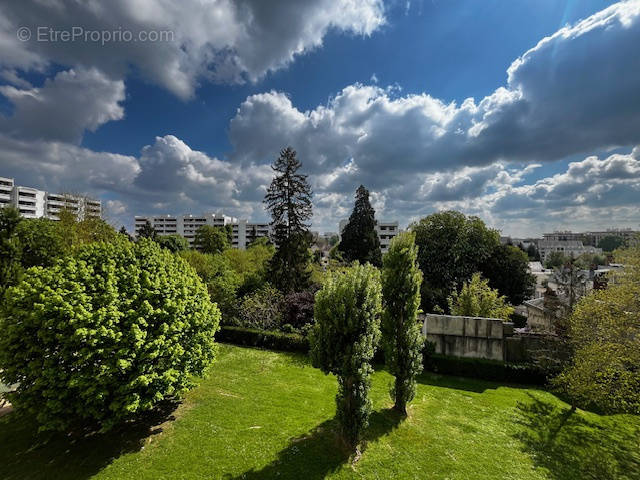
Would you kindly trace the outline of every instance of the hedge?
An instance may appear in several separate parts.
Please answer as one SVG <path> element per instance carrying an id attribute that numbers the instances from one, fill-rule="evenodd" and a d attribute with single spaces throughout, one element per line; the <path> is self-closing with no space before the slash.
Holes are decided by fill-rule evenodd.
<path id="1" fill-rule="evenodd" d="M 500 382 L 539 385 L 545 385 L 547 381 L 547 376 L 544 371 L 527 364 L 514 364 L 484 359 L 454 357 L 435 354 L 425 351 L 425 370 L 445 375 L 460 376 L 471 378 Z M 281 351 L 304 353 L 309 353 L 309 344 L 306 338 L 300 335 L 230 326 L 222 326 L 216 335 L 216 340 L 220 342 L 243 346 L 249 346 Z M 383 351 L 379 347 L 373 361 L 377 364 L 384 363 Z"/>
<path id="2" fill-rule="evenodd" d="M 425 369 L 440 374 L 457 376 L 501 382 L 538 385 L 545 385 L 547 382 L 547 374 L 542 370 L 531 365 L 525 364 L 516 364 L 478 358 L 455 357 L 438 354 L 434 354 L 425 359 Z"/>
<path id="3" fill-rule="evenodd" d="M 231 326 L 222 326 L 216 335 L 216 340 L 220 342 L 233 344 L 243 346 L 249 346 L 282 351 L 308 353 L 309 349 L 309 344 L 306 338 L 298 334 L 286 333 L 275 331 L 267 331 Z"/>

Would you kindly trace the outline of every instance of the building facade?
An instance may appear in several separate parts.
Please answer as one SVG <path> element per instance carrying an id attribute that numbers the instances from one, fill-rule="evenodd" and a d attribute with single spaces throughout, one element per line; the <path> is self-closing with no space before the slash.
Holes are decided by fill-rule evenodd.
<path id="1" fill-rule="evenodd" d="M 379 221 L 376 224 L 376 230 L 380 243 L 381 250 L 383 254 L 387 252 L 392 239 L 400 233 L 398 221 L 387 222 Z M 341 236 L 341 234 L 348 222 L 348 219 L 344 219 L 339 222 L 339 231 Z"/>
<path id="2" fill-rule="evenodd" d="M 597 247 L 601 240 L 610 236 L 622 238 L 627 241 L 640 233 L 638 230 L 626 229 L 607 229 L 599 231 L 573 232 L 571 231 L 559 231 L 543 234 L 543 241 L 577 241 L 581 242 L 586 246 L 590 246 Z"/>
<path id="3" fill-rule="evenodd" d="M 585 253 L 594 254 L 601 254 L 603 249 L 588 245 L 584 245 L 582 241 L 576 240 L 549 240 L 545 239 L 538 242 L 538 248 L 541 262 L 544 263 L 551 252 L 560 252 L 567 256 L 572 256 L 577 257 Z"/>
<path id="4" fill-rule="evenodd" d="M 58 221 L 60 210 L 68 210 L 76 214 L 79 219 L 90 217 L 100 218 L 102 214 L 101 201 L 79 196 L 68 194 L 49 193 L 35 188 L 23 186 L 16 186 L 13 178 L 0 177 L 0 208 L 11 206 L 17 208 L 22 216 L 26 218 L 47 218 Z"/>
<path id="5" fill-rule="evenodd" d="M 201 226 L 206 225 L 217 227 L 224 227 L 230 224 L 232 231 L 232 248 L 245 249 L 257 238 L 270 236 L 271 231 L 269 223 L 251 223 L 244 219 L 239 219 L 219 213 L 208 213 L 200 215 L 168 215 L 136 216 L 134 220 L 135 235 L 138 236 L 140 230 L 148 220 L 158 235 L 165 235 L 178 234 L 184 237 L 193 248 L 196 232 Z"/>

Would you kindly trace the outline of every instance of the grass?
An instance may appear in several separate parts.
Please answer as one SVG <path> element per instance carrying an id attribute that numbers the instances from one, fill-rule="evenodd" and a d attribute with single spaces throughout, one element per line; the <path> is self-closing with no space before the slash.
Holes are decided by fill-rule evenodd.
<path id="1" fill-rule="evenodd" d="M 176 410 L 169 409 L 119 431 L 85 438 L 56 436 L 44 439 L 35 435 L 35 424 L 12 413 L 0 419 L 0 478 L 13 479 L 238 479 L 319 479 L 323 478 L 410 479 L 640 479 L 640 417 L 626 415 L 602 416 L 579 410 L 575 411 L 549 393 L 539 390 L 429 374 L 421 375 L 416 398 L 410 407 L 410 416 L 403 420 L 392 412 L 388 389 L 392 378 L 385 370 L 374 373 L 372 395 L 374 408 L 364 453 L 355 466 L 336 444 L 334 414 L 335 379 L 311 367 L 303 356 L 223 345 L 209 377 L 193 390 Z"/>

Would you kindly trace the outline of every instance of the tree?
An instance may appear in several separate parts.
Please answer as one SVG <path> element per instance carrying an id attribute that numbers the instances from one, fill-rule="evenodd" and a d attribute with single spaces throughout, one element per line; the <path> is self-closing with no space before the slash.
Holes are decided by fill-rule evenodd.
<path id="1" fill-rule="evenodd" d="M 507 321 L 514 311 L 513 307 L 508 304 L 504 296 L 500 296 L 498 291 L 490 287 L 487 280 L 482 278 L 481 273 L 475 273 L 469 282 L 465 282 L 459 292 L 454 292 L 448 299 L 450 311 L 453 315 L 501 319 Z"/>
<path id="2" fill-rule="evenodd" d="M 490 257 L 493 250 L 499 243 L 499 235 L 497 231 L 488 229 L 482 220 L 476 217 L 468 217 L 457 211 L 446 211 L 430 215 L 411 225 L 410 230 L 415 232 L 418 249 L 418 262 L 423 274 L 423 282 L 421 292 L 422 309 L 428 313 L 435 310 L 446 311 L 448 307 L 447 298 L 461 287 L 462 283 L 469 280 L 474 272 L 479 272 L 482 264 Z"/>
<path id="3" fill-rule="evenodd" d="M 207 287 L 209 295 L 212 302 L 216 303 L 222 314 L 221 322 L 225 324 L 230 324 L 238 314 L 239 297 L 240 295 L 239 290 L 242 283 L 242 277 L 234 271 L 228 258 L 221 254 L 215 255 L 207 254 L 193 250 L 184 250 L 178 254 L 189 263 L 195 270 Z"/>
<path id="4" fill-rule="evenodd" d="M 202 225 L 197 229 L 194 240 L 194 247 L 204 253 L 215 254 L 220 253 L 231 247 L 230 244 L 226 228 L 210 226 L 212 225 Z"/>
<path id="5" fill-rule="evenodd" d="M 165 248 L 174 253 L 182 251 L 188 250 L 190 246 L 188 241 L 182 236 L 178 234 L 172 234 L 170 235 L 163 235 L 157 237 L 156 241 L 161 247 Z"/>
<path id="6" fill-rule="evenodd" d="M 403 415 L 407 415 L 406 406 L 414 397 L 416 389 L 416 377 L 422 370 L 422 351 L 424 342 L 417 319 L 420 302 L 420 288 L 422 280 L 422 274 L 417 265 L 417 248 L 414 241 L 414 234 L 407 232 L 399 235 L 392 240 L 388 252 L 383 259 L 382 288 L 384 309 L 382 319 L 382 330 L 386 364 L 396 379 L 391 393 L 395 401 L 394 408 Z"/>
<path id="7" fill-rule="evenodd" d="M 137 236 L 138 239 L 143 238 L 147 238 L 152 240 L 156 240 L 157 234 L 154 228 L 148 220 L 147 220 L 143 226 L 139 229 Z"/>
<path id="8" fill-rule="evenodd" d="M 192 384 L 192 377 L 202 375 L 214 356 L 215 350 L 213 339 L 220 317 L 219 309 L 210 302 L 204 285 L 185 261 L 146 239 L 136 243 L 118 239 L 111 243 L 93 243 L 79 247 L 74 254 L 65 257 L 50 268 L 34 267 L 28 270 L 20 284 L 10 288 L 0 314 L 0 380 L 7 384 L 17 384 L 16 391 L 7 395 L 16 411 L 27 412 L 36 418 L 42 430 L 67 430 L 77 424 L 94 424 L 104 430 L 153 408 L 160 402 L 181 396 Z"/>
<path id="9" fill-rule="evenodd" d="M 527 256 L 528 254 L 529 261 L 540 261 L 540 255 L 538 250 L 535 244 L 534 243 L 530 243 L 526 250 Z"/>
<path id="10" fill-rule="evenodd" d="M 263 330 L 274 330 L 280 328 L 283 322 L 283 294 L 269 284 L 265 284 L 262 288 L 244 297 L 239 314 L 241 326 L 248 328 L 253 328 Z"/>
<path id="11" fill-rule="evenodd" d="M 369 191 L 361 184 L 356 191 L 356 198 L 355 205 L 348 222 L 342 231 L 341 238 L 338 248 L 342 255 L 345 261 L 350 262 L 357 261 L 363 264 L 368 262 L 375 266 L 380 267 L 382 264 L 382 257 L 378 235 L 376 229 L 375 211 L 371 205 L 369 199 Z"/>
<path id="12" fill-rule="evenodd" d="M 605 237 L 601 239 L 597 246 L 605 252 L 612 252 L 617 249 L 625 245 L 625 239 L 621 237 L 617 236 L 610 235 Z"/>
<path id="13" fill-rule="evenodd" d="M 370 388 L 371 363 L 380 334 L 379 327 L 381 308 L 381 296 L 380 273 L 376 268 L 370 265 L 356 265 L 341 273 L 330 274 L 323 287 L 317 294 L 314 312 L 316 322 L 310 339 L 312 363 L 326 374 L 332 373 L 338 377 L 338 393 L 336 397 L 337 415 L 343 440 L 352 448 L 356 448 L 366 427 L 371 411 L 371 401 L 368 396 Z"/>
<path id="14" fill-rule="evenodd" d="M 557 290 L 560 296 L 564 298 L 568 310 L 566 313 L 567 318 L 571 313 L 575 305 L 579 299 L 587 293 L 588 273 L 581 269 L 576 259 L 572 255 L 569 257 L 565 257 L 565 262 L 559 267 L 554 268 L 552 279 L 557 286 Z"/>
<path id="15" fill-rule="evenodd" d="M 267 191 L 264 202 L 272 217 L 271 225 L 274 233 L 273 238 L 276 245 L 276 251 L 271 261 L 269 269 L 269 275 L 275 286 L 285 294 L 292 291 L 301 291 L 308 287 L 310 282 L 310 269 L 311 257 L 309 249 L 311 244 L 311 236 L 308 231 L 308 220 L 312 217 L 311 190 L 306 175 L 297 173 L 302 164 L 297 160 L 295 151 L 288 147 L 281 151 L 280 155 L 272 166 L 275 175 Z"/>
<path id="16" fill-rule="evenodd" d="M 131 235 L 128 232 L 125 226 L 123 224 L 120 229 L 118 233 L 122 235 L 130 241 L 133 241 L 133 239 Z"/>
<path id="17" fill-rule="evenodd" d="M 518 248 L 510 245 L 496 245 L 493 250 L 490 257 L 482 264 L 480 270 L 484 277 L 488 279 L 490 287 L 498 290 L 500 294 L 506 296 L 509 302 L 513 305 L 520 305 L 526 300 L 533 296 L 535 288 L 535 279 L 528 270 L 528 255 Z"/>
<path id="18" fill-rule="evenodd" d="M 16 229 L 16 235 L 21 247 L 21 265 L 25 269 L 35 266 L 50 266 L 54 264 L 57 259 L 71 252 L 70 251 L 65 233 L 58 222 L 45 218 L 38 218 L 36 219 L 25 219 L 20 223 Z"/>
<path id="19" fill-rule="evenodd" d="M 270 242 L 254 241 L 246 250 L 234 249 L 228 249 L 222 255 L 227 258 L 231 269 L 237 274 L 240 279 L 240 285 L 238 289 L 237 295 L 241 298 L 248 294 L 255 292 L 268 282 L 268 268 L 275 251 L 275 247 Z"/>
<path id="20" fill-rule="evenodd" d="M 22 220 L 19 211 L 12 207 L 5 207 L 0 210 L 0 299 L 8 287 L 17 283 L 19 279 L 22 269 L 20 263 L 21 252 L 20 243 L 17 234 L 17 228 Z"/>
<path id="21" fill-rule="evenodd" d="M 546 256 L 545 263 L 545 268 L 552 269 L 550 268 L 558 267 L 562 266 L 565 262 L 566 258 L 563 252 L 559 251 L 552 251 Z"/>
<path id="22" fill-rule="evenodd" d="M 574 405 L 597 408 L 608 413 L 626 412 L 640 415 L 640 319 L 640 246 L 636 245 L 619 253 L 617 260 L 625 264 L 624 271 L 616 275 L 616 281 L 604 290 L 594 290 L 578 302 L 570 318 L 569 339 L 574 353 L 570 363 L 552 383 L 567 394 L 572 400 Z"/>

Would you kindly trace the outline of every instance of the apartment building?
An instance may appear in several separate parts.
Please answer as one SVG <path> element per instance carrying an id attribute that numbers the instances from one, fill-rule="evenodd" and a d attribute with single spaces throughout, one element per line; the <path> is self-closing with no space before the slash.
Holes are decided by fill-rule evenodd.
<path id="1" fill-rule="evenodd" d="M 544 263 L 548 255 L 552 252 L 560 252 L 567 256 L 573 255 L 575 258 L 585 253 L 594 254 L 601 254 L 603 249 L 588 245 L 584 245 L 582 241 L 576 240 L 551 240 L 545 239 L 538 242 L 538 248 L 541 262 Z"/>
<path id="2" fill-rule="evenodd" d="M 96 200 L 68 194 L 49 193 L 35 188 L 23 186 L 16 186 L 13 178 L 0 177 L 0 208 L 11 206 L 16 207 L 24 218 L 47 218 L 58 221 L 60 211 L 65 209 L 74 213 L 81 219 L 88 217 L 100 218 L 102 213 L 100 200 Z"/>
<path id="3" fill-rule="evenodd" d="M 619 237 L 628 240 L 639 234 L 640 234 L 640 231 L 631 229 L 618 229 L 613 228 L 597 231 L 576 232 L 568 231 L 559 231 L 543 234 L 543 239 L 550 241 L 580 241 L 586 246 L 590 246 L 597 247 L 602 239 L 609 236 Z"/>
<path id="4" fill-rule="evenodd" d="M 196 232 L 200 226 L 207 225 L 218 227 L 224 227 L 230 224 L 232 231 L 232 248 L 244 249 L 256 239 L 262 237 L 268 237 L 271 231 L 268 223 L 251 223 L 244 219 L 239 219 L 219 213 L 208 213 L 200 215 L 170 215 L 136 216 L 134 220 L 134 227 L 136 236 L 148 220 L 158 235 L 178 234 L 184 237 L 189 243 L 193 247 Z"/>
<path id="5" fill-rule="evenodd" d="M 376 230 L 380 243 L 381 250 L 383 254 L 387 252 L 392 239 L 399 234 L 399 223 L 396 221 L 389 222 L 385 221 L 378 221 L 376 225 Z M 339 231 L 340 235 L 349 221 L 344 219 L 339 222 Z"/>

